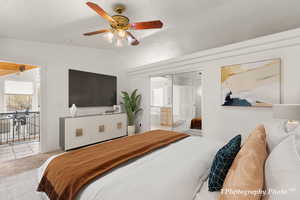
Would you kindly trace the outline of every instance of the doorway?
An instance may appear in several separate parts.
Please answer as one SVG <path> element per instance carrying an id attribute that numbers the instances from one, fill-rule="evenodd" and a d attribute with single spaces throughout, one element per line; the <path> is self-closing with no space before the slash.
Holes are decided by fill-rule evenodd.
<path id="1" fill-rule="evenodd" d="M 201 83 L 202 72 L 187 72 L 150 77 L 151 92 L 150 118 L 150 126 L 151 130 L 159 129 L 168 130 L 172 130 L 180 132 L 188 132 L 197 134 L 201 134 L 202 126 L 202 81 Z"/>
<path id="2" fill-rule="evenodd" d="M 5 62 L 0 62 L 0 162 L 22 158 L 36 154 L 40 152 L 40 104 L 41 100 L 40 96 L 41 92 L 40 85 L 40 67 L 37 66 L 21 64 Z"/>

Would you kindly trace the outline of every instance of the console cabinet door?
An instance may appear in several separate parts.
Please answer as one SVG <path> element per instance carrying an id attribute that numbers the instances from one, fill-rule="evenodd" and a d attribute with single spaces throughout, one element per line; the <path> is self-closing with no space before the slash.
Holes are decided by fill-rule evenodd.
<path id="1" fill-rule="evenodd" d="M 109 124 L 111 132 L 110 133 L 111 137 L 115 138 L 127 135 L 127 120 L 126 115 L 114 115 L 109 118 L 113 121 Z"/>
<path id="2" fill-rule="evenodd" d="M 94 130 L 91 134 L 92 141 L 91 142 L 91 143 L 95 143 L 101 141 L 109 140 L 113 138 L 113 135 L 111 134 L 112 130 L 110 124 L 113 123 L 110 117 L 109 117 L 105 115 L 103 116 L 98 116 L 93 120 L 94 126 Z"/>
<path id="3" fill-rule="evenodd" d="M 65 149 L 70 149 L 75 148 L 86 145 L 90 144 L 91 139 L 89 134 L 92 130 L 92 127 L 88 125 L 87 126 L 87 121 L 80 118 L 70 118 L 65 121 Z"/>

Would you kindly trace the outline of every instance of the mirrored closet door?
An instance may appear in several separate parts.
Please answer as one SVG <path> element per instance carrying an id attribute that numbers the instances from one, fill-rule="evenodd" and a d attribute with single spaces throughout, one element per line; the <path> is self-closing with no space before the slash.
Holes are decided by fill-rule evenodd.
<path id="1" fill-rule="evenodd" d="M 150 103 L 151 101 L 150 112 L 151 130 L 161 129 L 166 130 L 172 130 L 173 119 L 172 110 L 172 98 L 173 76 L 171 75 L 166 75 L 162 76 L 150 77 L 151 85 L 151 92 L 150 97 L 151 95 Z"/>
<path id="2" fill-rule="evenodd" d="M 189 72 L 185 73 L 181 73 L 159 76 L 151 77 L 151 130 L 161 129 L 166 130 L 172 130 L 177 131 L 184 132 L 188 131 L 197 133 L 201 131 L 202 127 L 201 104 L 202 93 L 201 78 L 201 73 L 197 72 Z"/>

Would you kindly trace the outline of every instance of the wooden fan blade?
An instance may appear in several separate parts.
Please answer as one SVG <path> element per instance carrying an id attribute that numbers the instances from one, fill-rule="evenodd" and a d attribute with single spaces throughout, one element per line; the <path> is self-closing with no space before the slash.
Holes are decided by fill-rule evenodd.
<path id="1" fill-rule="evenodd" d="M 126 31 L 128 41 L 130 41 L 131 45 L 135 46 L 139 44 L 139 42 L 130 32 Z"/>
<path id="2" fill-rule="evenodd" d="M 130 25 L 132 29 L 138 30 L 147 29 L 157 29 L 162 28 L 163 24 L 160 20 L 156 20 L 158 21 L 141 22 L 133 23 Z"/>
<path id="3" fill-rule="evenodd" d="M 99 6 L 97 4 L 90 2 L 85 3 L 92 9 L 96 12 L 101 16 L 110 22 L 114 22 L 115 24 L 115 20 L 109 15 Z"/>
<path id="4" fill-rule="evenodd" d="M 90 36 L 103 33 L 108 32 L 110 32 L 110 30 L 106 29 L 102 29 L 104 30 L 100 30 L 92 32 L 85 33 L 82 35 L 86 36 Z"/>

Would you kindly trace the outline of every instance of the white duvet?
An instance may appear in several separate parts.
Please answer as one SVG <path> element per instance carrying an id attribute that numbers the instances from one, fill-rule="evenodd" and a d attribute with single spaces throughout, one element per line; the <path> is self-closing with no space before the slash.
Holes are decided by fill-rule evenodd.
<path id="1" fill-rule="evenodd" d="M 203 137 L 192 136 L 163 148 L 134 161 L 120 167 L 94 181 L 81 190 L 77 197 L 77 200 L 192 200 L 202 182 L 202 177 L 206 175 L 212 161 L 213 157 L 216 152 L 223 144 Z M 53 158 L 50 158 L 40 169 L 40 177 L 48 164 Z"/>
<path id="2" fill-rule="evenodd" d="M 217 200 L 220 194 L 219 190 L 218 192 L 212 192 L 208 191 L 208 180 L 206 180 L 201 187 L 200 191 L 197 193 L 194 200 Z"/>

